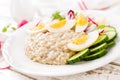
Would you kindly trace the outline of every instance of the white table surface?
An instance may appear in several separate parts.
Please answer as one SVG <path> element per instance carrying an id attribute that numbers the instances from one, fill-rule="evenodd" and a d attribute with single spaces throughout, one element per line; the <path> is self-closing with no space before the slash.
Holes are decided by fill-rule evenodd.
<path id="1" fill-rule="evenodd" d="M 120 80 L 120 61 L 119 59 L 115 61 L 114 61 L 111 63 L 107 65 L 102 67 L 95 70 L 90 71 L 88 72 L 75 75 L 70 76 L 58 77 L 53 77 L 55 78 L 49 77 L 40 77 L 30 76 L 20 73 L 16 71 L 13 70 L 15 69 L 5 70 L 0 70 L 0 80 Z M 11 17 L 10 12 L 10 1 L 12 0 L 0 0 L 0 16 Z M 119 12 L 120 5 L 118 5 L 114 7 L 107 11 L 113 12 L 119 15 L 120 11 Z M 1 60 L 1 56 L 0 58 Z"/>

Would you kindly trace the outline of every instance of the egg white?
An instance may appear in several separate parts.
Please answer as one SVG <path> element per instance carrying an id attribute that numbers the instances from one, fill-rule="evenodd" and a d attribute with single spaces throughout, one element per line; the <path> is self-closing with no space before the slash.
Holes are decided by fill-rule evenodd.
<path id="1" fill-rule="evenodd" d="M 85 25 L 81 26 L 76 26 L 75 28 L 75 32 L 82 32 L 87 28 L 88 24 L 87 22 Z"/>
<path id="2" fill-rule="evenodd" d="M 29 34 L 31 34 L 39 32 L 44 32 L 48 30 L 45 28 L 43 28 L 39 30 L 34 30 L 28 29 L 25 31 Z"/>
<path id="3" fill-rule="evenodd" d="M 86 33 L 88 33 L 93 31 L 98 27 L 94 24 L 91 25 L 91 26 L 86 29 Z"/>
<path id="4" fill-rule="evenodd" d="M 83 25 L 77 25 L 77 24 L 76 22 L 75 32 L 83 32 L 88 26 L 88 21 Z M 85 17 L 81 19 L 86 19 L 87 21 L 87 17 L 86 16 L 82 14 L 82 16 L 80 17 Z M 79 14 L 81 14 L 80 12 Z"/>
<path id="5" fill-rule="evenodd" d="M 49 18 L 43 18 L 40 20 L 36 20 L 35 23 L 36 24 L 39 22 L 45 25 L 44 26 L 42 29 L 31 30 L 31 28 L 37 27 L 38 26 L 33 26 L 27 29 L 26 32 L 29 34 L 31 34 L 39 32 L 43 32 L 47 31 L 46 24 L 50 22 L 52 20 Z"/>
<path id="6" fill-rule="evenodd" d="M 70 50 L 75 51 L 80 51 L 89 47 L 96 41 L 99 35 L 98 31 L 97 30 L 92 32 L 91 31 L 88 35 L 88 38 L 86 42 L 82 44 L 76 45 L 78 44 L 73 44 L 72 42 L 67 45 Z"/>

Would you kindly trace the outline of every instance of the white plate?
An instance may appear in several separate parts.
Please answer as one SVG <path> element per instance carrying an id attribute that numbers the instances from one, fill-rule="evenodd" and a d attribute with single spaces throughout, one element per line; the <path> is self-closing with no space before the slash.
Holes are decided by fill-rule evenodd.
<path id="1" fill-rule="evenodd" d="M 84 13 L 89 14 L 91 14 L 97 16 L 106 16 L 110 23 L 110 25 L 112 25 L 117 28 L 118 36 L 116 42 L 117 42 L 116 46 L 115 46 L 111 49 L 108 52 L 104 57 L 91 61 L 85 62 L 81 62 L 76 64 L 68 65 L 46 65 L 37 63 L 30 60 L 29 60 L 25 54 L 24 48 L 25 42 L 25 40 L 27 36 L 26 32 L 25 32 L 28 27 L 36 25 L 35 24 L 35 22 L 30 23 L 26 25 L 22 28 L 18 30 L 10 37 L 9 37 L 4 46 L 2 52 L 3 50 L 3 55 L 5 59 L 12 67 L 21 72 L 28 74 L 39 76 L 62 76 L 75 74 L 80 73 L 87 71 L 92 70 L 96 68 L 100 67 L 109 63 L 114 60 L 118 57 L 120 56 L 120 50 L 119 52 L 120 46 L 120 31 L 119 33 L 120 27 L 120 17 L 112 14 L 108 14 L 101 11 L 87 11 Z"/>

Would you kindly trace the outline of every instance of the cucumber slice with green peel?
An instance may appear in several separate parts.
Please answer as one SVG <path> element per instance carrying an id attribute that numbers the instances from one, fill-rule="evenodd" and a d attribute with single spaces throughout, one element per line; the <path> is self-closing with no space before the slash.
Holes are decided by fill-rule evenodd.
<path id="1" fill-rule="evenodd" d="M 99 58 L 103 56 L 108 52 L 106 51 L 108 50 L 104 49 L 100 51 L 95 53 L 95 54 L 90 55 L 86 56 L 83 60 L 87 61 L 92 60 Z"/>
<path id="2" fill-rule="evenodd" d="M 105 34 L 101 34 L 95 42 L 90 48 L 93 48 L 101 44 L 106 42 L 108 40 L 108 36 Z"/>
<path id="3" fill-rule="evenodd" d="M 110 31 L 103 33 L 105 34 L 109 37 L 108 38 L 107 42 L 109 42 L 115 39 L 117 35 L 116 31 Z"/>
<path id="4" fill-rule="evenodd" d="M 90 53 L 90 50 L 88 49 L 86 49 L 77 53 L 67 60 L 67 63 L 70 64 L 77 62 L 79 62 L 81 60 Z"/>
<path id="5" fill-rule="evenodd" d="M 107 43 L 104 43 L 96 47 L 90 49 L 90 54 L 92 54 L 96 52 L 101 51 L 103 49 L 107 49 L 108 46 Z"/>
<path id="6" fill-rule="evenodd" d="M 115 31 L 116 33 L 116 29 L 115 28 L 110 26 L 107 26 L 103 28 L 105 32 L 110 31 Z"/>
<path id="7" fill-rule="evenodd" d="M 108 45 L 108 49 L 109 48 L 115 45 L 115 41 L 112 41 L 107 44 Z"/>

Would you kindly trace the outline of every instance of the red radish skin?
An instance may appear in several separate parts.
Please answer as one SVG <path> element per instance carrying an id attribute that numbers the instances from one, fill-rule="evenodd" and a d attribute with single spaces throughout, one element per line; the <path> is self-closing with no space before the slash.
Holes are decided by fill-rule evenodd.
<path id="1" fill-rule="evenodd" d="M 70 19 L 74 19 L 75 18 L 75 14 L 73 10 L 69 10 L 68 15 Z"/>
<path id="2" fill-rule="evenodd" d="M 103 30 L 99 32 L 99 35 L 103 33 L 105 31 Z"/>
<path id="3" fill-rule="evenodd" d="M 19 28 L 28 23 L 28 21 L 27 20 L 23 20 L 18 24 L 18 28 Z"/>
<path id="4" fill-rule="evenodd" d="M 2 70 L 10 69 L 11 66 L 6 66 L 8 67 L 0 68 L 0 70 Z"/>
<path id="5" fill-rule="evenodd" d="M 94 21 L 94 20 L 89 17 L 88 18 L 88 22 L 91 22 L 97 26 L 99 25 Z"/>

